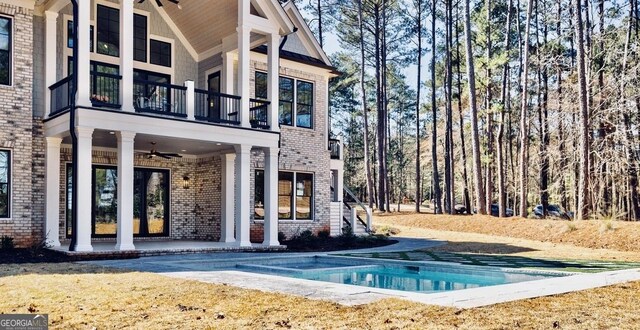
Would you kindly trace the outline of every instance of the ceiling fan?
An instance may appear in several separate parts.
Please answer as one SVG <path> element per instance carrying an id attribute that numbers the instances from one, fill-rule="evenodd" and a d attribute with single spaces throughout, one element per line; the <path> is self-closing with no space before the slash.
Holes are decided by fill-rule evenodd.
<path id="1" fill-rule="evenodd" d="M 179 0 L 168 0 L 168 1 L 177 5 L 179 5 L 178 6 L 180 10 Z M 158 7 L 162 7 L 163 5 L 161 0 L 155 0 L 155 1 L 158 6 Z M 138 0 L 138 3 L 142 3 L 146 0 Z"/>
<path id="2" fill-rule="evenodd" d="M 166 153 L 158 152 L 156 149 L 156 142 L 149 142 L 152 146 L 150 152 L 145 154 L 146 159 L 152 159 L 156 157 L 160 157 L 166 159 L 177 158 L 181 158 L 183 157 L 179 154 L 175 153 Z"/>

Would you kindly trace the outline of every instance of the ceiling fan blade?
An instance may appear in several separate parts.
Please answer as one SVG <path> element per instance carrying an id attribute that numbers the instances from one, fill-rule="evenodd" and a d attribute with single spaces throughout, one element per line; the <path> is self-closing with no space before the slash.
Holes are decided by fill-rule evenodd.
<path id="1" fill-rule="evenodd" d="M 182 158 L 182 155 L 175 153 L 161 153 L 165 156 L 171 157 Z"/>
<path id="2" fill-rule="evenodd" d="M 170 2 L 175 4 L 179 4 L 179 0 L 167 0 Z"/>
<path id="3" fill-rule="evenodd" d="M 166 159 L 170 159 L 171 157 L 168 156 L 160 153 L 155 154 L 159 157 Z"/>
<path id="4" fill-rule="evenodd" d="M 138 0 L 138 3 L 142 3 L 146 0 Z"/>
<path id="5" fill-rule="evenodd" d="M 159 0 L 155 0 L 157 5 L 159 6 L 157 7 L 162 7 L 163 5 L 161 1 Z"/>

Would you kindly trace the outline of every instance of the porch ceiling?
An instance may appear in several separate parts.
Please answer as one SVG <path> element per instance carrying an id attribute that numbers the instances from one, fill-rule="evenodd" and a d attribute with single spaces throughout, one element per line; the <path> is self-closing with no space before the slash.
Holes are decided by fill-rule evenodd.
<path id="1" fill-rule="evenodd" d="M 146 153 L 150 151 L 152 147 L 151 142 L 156 142 L 155 149 L 160 152 L 169 153 L 177 153 L 183 155 L 188 155 L 201 156 L 213 153 L 230 151 L 231 153 L 234 150 L 232 146 L 223 144 L 218 145 L 217 143 L 204 141 L 197 141 L 160 136 L 141 134 L 135 135 L 134 148 L 137 153 Z M 108 131 L 102 130 L 94 130 L 92 142 L 94 147 L 113 148 L 117 148 L 117 140 L 115 135 Z M 67 144 L 71 144 L 71 140 L 68 136 L 63 139 L 63 143 Z"/>
<path id="2" fill-rule="evenodd" d="M 221 44 L 223 38 L 231 35 L 236 32 L 238 16 L 238 0 L 180 0 L 181 10 L 177 6 L 167 1 L 162 7 L 198 53 L 204 52 Z"/>

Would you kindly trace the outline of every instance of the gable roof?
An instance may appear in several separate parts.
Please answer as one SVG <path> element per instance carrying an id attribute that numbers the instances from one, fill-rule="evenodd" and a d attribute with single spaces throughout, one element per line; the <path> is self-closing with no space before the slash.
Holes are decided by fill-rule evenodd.
<path id="1" fill-rule="evenodd" d="M 326 54 L 315 37 L 298 9 L 292 1 L 288 1 L 283 7 L 295 26 L 299 29 L 296 33 L 300 40 L 311 57 L 315 59 L 320 60 L 328 67 L 332 67 L 331 61 Z"/>

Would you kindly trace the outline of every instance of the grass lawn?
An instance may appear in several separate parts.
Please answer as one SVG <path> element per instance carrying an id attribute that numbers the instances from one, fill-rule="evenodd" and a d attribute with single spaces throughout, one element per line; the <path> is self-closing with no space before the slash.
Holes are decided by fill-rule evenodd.
<path id="1" fill-rule="evenodd" d="M 49 313 L 51 328 L 71 329 L 113 328 L 188 329 L 195 328 L 230 329 L 247 328 L 256 329 L 307 328 L 342 329 L 449 329 L 454 328 L 481 329 L 546 328 L 577 329 L 636 329 L 640 327 L 640 313 L 636 310 L 640 302 L 640 282 L 636 282 L 566 294 L 506 303 L 485 307 L 463 310 L 425 305 L 393 299 L 388 299 L 365 305 L 348 307 L 329 302 L 213 284 L 171 278 L 149 273 L 126 272 L 84 264 L 59 263 L 55 264 L 0 264 L 0 313 Z M 515 255 L 530 258 L 552 258 L 598 260 L 640 261 L 639 253 L 634 249 L 594 249 L 588 247 L 535 240 L 532 234 L 526 239 L 495 229 L 501 236 L 490 236 L 491 226 L 504 227 L 504 223 L 475 218 L 450 219 L 446 216 L 405 215 L 376 217 L 375 221 L 380 226 L 393 226 L 400 229 L 401 235 L 453 240 L 453 244 L 428 251 L 430 255 L 441 253 L 465 253 L 472 252 L 503 256 Z M 484 229 L 473 232 L 466 221 L 482 222 Z M 624 226 L 615 223 L 619 236 L 624 235 Z M 520 231 L 520 219 L 513 223 L 514 231 Z M 447 221 L 452 224 L 445 228 L 439 221 Z M 580 227 L 572 233 L 581 233 Z"/>
<path id="2" fill-rule="evenodd" d="M 47 264 L 0 265 L 0 289 L 4 297 L 0 301 L 0 313 L 49 313 L 51 328 L 69 329 L 116 328 L 180 329 L 221 328 L 236 329 L 240 328 L 263 329 L 298 328 L 351 329 L 387 329 L 410 328 L 420 329 L 481 328 L 553 328 L 554 324 L 566 329 L 637 328 L 640 324 L 640 314 L 636 311 L 640 300 L 640 283 L 632 283 L 574 293 L 507 303 L 486 307 L 464 310 L 431 306 L 391 299 L 361 306 L 345 307 L 334 303 L 205 283 L 170 278 L 155 274 L 118 272 L 87 264 Z"/>

